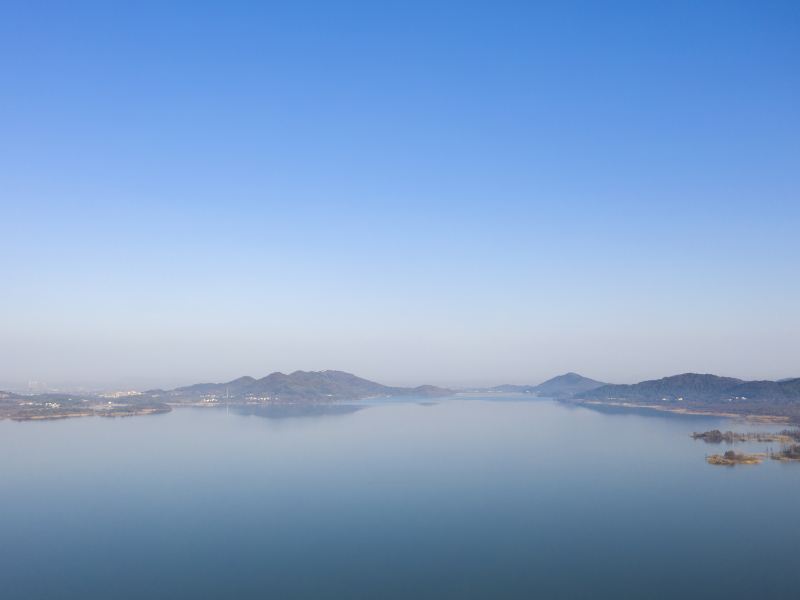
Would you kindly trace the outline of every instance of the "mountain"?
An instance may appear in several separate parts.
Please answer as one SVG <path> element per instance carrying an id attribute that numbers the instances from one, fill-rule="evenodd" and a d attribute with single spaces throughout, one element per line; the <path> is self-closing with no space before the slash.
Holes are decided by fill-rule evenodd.
<path id="1" fill-rule="evenodd" d="M 428 397 L 450 395 L 453 391 L 435 386 L 425 385 L 412 388 L 387 386 L 340 371 L 326 370 L 328 371 L 298 371 L 288 374 L 274 372 L 260 379 L 249 377 L 242 377 L 226 383 L 202 383 L 177 388 L 168 392 L 151 391 L 152 394 L 165 395 L 168 402 L 194 401 L 205 399 L 270 402 L 328 402 L 348 400 L 358 400 L 370 397 L 383 396 L 424 396 Z"/>
<path id="2" fill-rule="evenodd" d="M 541 396 L 556 397 L 569 397 L 602 387 L 608 384 L 585 377 L 573 372 L 570 372 L 565 374 L 554 377 L 534 387 L 533 391 Z"/>
<path id="3" fill-rule="evenodd" d="M 789 379 L 781 380 L 779 383 L 782 390 L 786 396 L 791 398 L 796 397 L 800 397 L 800 378 Z"/>
<path id="4" fill-rule="evenodd" d="M 780 381 L 744 381 L 740 379 L 706 374 L 685 373 L 656 380 L 650 380 L 628 385 L 607 385 L 578 394 L 579 399 L 610 400 L 625 400 L 651 402 L 656 401 L 666 402 L 715 403 L 725 402 L 736 403 L 787 403 L 800 402 L 800 378 Z"/>
<path id="5" fill-rule="evenodd" d="M 552 378 L 538 385 L 521 385 L 505 384 L 479 390 L 483 392 L 535 394 L 535 395 L 553 398 L 567 398 L 579 393 L 608 384 L 584 377 L 572 371 Z"/>
<path id="6" fill-rule="evenodd" d="M 777 381 L 745 381 L 740 379 L 706 374 L 686 373 L 655 380 L 650 380 L 628 385 L 607 385 L 575 395 L 574 401 L 593 401 L 603 403 L 623 402 L 634 405 L 658 406 L 668 410 L 711 412 L 719 414 L 764 415 L 787 418 L 795 422 L 800 422 L 800 378 Z"/>
<path id="7" fill-rule="evenodd" d="M 720 399 L 727 391 L 745 382 L 739 379 L 706 374 L 685 373 L 656 380 L 645 381 L 635 384 L 606 385 L 580 393 L 579 396 L 584 399 L 627 399 L 653 401 L 665 399 L 674 400 L 681 398 L 689 400 Z"/>

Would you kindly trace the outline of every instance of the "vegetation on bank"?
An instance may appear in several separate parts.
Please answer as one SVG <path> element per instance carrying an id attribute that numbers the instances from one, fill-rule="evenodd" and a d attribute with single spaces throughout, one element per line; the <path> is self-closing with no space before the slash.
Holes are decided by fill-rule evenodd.
<path id="1" fill-rule="evenodd" d="M 763 432 L 752 432 L 742 433 L 730 431 L 723 432 L 717 429 L 704 432 L 693 432 L 690 436 L 694 439 L 699 439 L 707 443 L 711 443 L 718 444 L 724 442 L 729 444 L 752 441 L 757 442 L 768 442 L 788 444 L 794 441 L 800 441 L 800 430 L 785 430 L 777 433 Z"/>

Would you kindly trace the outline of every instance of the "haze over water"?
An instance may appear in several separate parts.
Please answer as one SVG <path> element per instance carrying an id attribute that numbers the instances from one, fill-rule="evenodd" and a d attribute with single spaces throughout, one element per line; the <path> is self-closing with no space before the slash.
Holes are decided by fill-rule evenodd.
<path id="1" fill-rule="evenodd" d="M 119 419 L 86 418 L 54 422 L 0 422 L 0 579 L 3 599 L 108 597 L 234 598 L 622 598 L 726 598 L 791 597 L 795 591 L 800 465 L 767 461 L 759 466 L 727 468 L 707 466 L 703 455 L 720 450 L 689 438 L 689 432 L 714 428 L 756 429 L 716 418 L 605 412 L 510 397 L 457 397 L 434 403 L 397 402 L 368 404 L 357 410 L 286 417 L 277 412 L 247 415 L 221 409 L 179 409 L 165 415 Z M 763 451 L 766 444 L 745 444 L 751 451 Z"/>

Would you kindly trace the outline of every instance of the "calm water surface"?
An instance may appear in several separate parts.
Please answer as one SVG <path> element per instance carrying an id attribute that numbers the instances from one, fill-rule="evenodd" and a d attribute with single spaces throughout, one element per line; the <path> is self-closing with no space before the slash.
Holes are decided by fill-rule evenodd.
<path id="1" fill-rule="evenodd" d="M 800 464 L 767 462 L 759 466 L 728 468 L 707 466 L 704 454 L 726 449 L 690 440 L 691 430 L 755 428 L 718 419 L 601 412 L 549 402 L 469 398 L 430 403 L 390 403 L 304 415 L 296 411 L 258 410 L 245 414 L 216 409 L 181 409 L 166 415 L 112 420 L 96 418 L 49 422 L 0 422 L 0 598 L 91 598 L 728 598 L 797 597 L 800 531 Z M 741 446 L 763 452 L 764 443 Z"/>

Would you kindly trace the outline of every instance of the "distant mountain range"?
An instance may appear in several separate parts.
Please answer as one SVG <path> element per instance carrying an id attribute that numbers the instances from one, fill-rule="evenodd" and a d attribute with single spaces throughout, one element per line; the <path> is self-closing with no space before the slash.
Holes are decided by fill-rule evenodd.
<path id="1" fill-rule="evenodd" d="M 553 398 L 573 397 L 573 396 L 608 384 L 585 377 L 573 372 L 569 372 L 552 378 L 538 385 L 501 385 L 489 388 L 485 391 L 507 393 L 524 393 Z"/>
<path id="2" fill-rule="evenodd" d="M 452 394 L 452 390 L 429 385 L 414 387 L 397 387 L 387 386 L 341 371 L 327 370 L 325 371 L 298 371 L 288 374 L 275 372 L 259 379 L 247 376 L 223 383 L 202 383 L 178 388 L 169 391 L 159 390 L 151 390 L 145 393 L 151 397 L 158 397 L 169 403 L 207 399 L 239 401 L 282 402 L 329 402 L 364 399 L 369 397 L 408 396 L 434 397 Z"/>
<path id="3" fill-rule="evenodd" d="M 324 404 L 362 400 L 373 397 L 440 397 L 455 394 L 454 390 L 428 385 L 413 387 L 386 386 L 345 372 L 329 371 L 298 371 L 288 374 L 276 372 L 259 379 L 247 376 L 221 383 L 201 383 L 168 390 L 153 390 L 120 396 L 52 394 L 28 395 L 0 392 L 0 418 L 34 419 L 92 415 L 121 416 L 169 411 L 171 406 L 222 403 L 277 406 Z M 607 384 L 570 372 L 536 385 L 503 385 L 481 390 L 485 392 L 518 392 L 578 403 L 620 404 L 663 408 L 669 410 L 780 416 L 800 421 L 800 379 L 748 381 L 709 374 L 689 373 L 631 384 Z"/>

